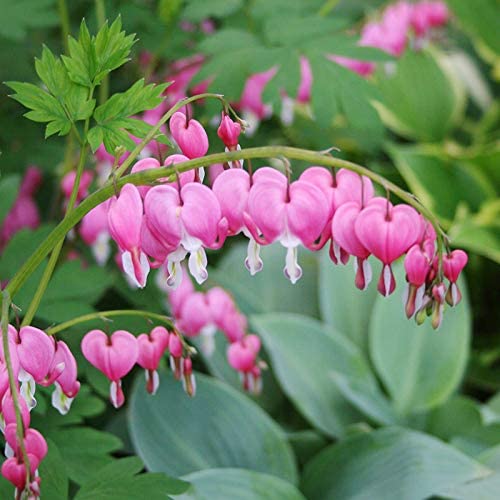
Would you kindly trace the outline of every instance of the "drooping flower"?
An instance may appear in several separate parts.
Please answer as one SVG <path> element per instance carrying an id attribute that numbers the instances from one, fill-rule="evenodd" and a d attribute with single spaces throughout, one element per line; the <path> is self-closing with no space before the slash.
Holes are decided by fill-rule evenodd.
<path id="1" fill-rule="evenodd" d="M 356 219 L 355 226 L 356 235 L 364 247 L 384 264 L 378 284 L 378 290 L 385 297 L 394 291 L 396 285 L 390 264 L 403 255 L 418 239 L 421 232 L 421 220 L 418 212 L 410 206 L 402 204 L 394 206 L 388 201 L 384 205 L 379 203 L 369 203 L 359 214 Z"/>
<path id="2" fill-rule="evenodd" d="M 141 288 L 145 286 L 148 274 L 150 269 L 150 265 L 145 253 L 141 250 L 141 228 L 143 217 L 143 206 L 141 197 L 137 187 L 132 184 L 126 184 L 121 190 L 119 197 L 111 199 L 108 211 L 108 221 L 110 233 L 112 237 L 118 245 L 121 251 L 121 257 L 124 271 Z"/>
<path id="3" fill-rule="evenodd" d="M 161 326 L 157 326 L 151 330 L 150 334 L 142 334 L 137 337 L 138 349 L 138 355 L 137 362 L 145 371 L 147 392 L 155 394 L 159 386 L 159 378 L 157 370 L 161 359 L 168 347 L 170 334 L 166 328 Z"/>
<path id="4" fill-rule="evenodd" d="M 204 128 L 201 123 L 194 119 L 188 119 L 184 113 L 180 112 L 175 112 L 170 119 L 169 124 L 171 134 L 184 155 L 191 159 L 204 156 L 208 150 L 208 137 Z"/>
<path id="5" fill-rule="evenodd" d="M 189 252 L 189 270 L 200 285 L 208 276 L 206 268 L 207 262 L 205 248 L 211 248 L 216 249 L 221 247 L 227 234 L 227 220 L 221 216 L 220 206 L 214 194 L 208 187 L 198 183 L 188 183 L 179 191 L 171 186 L 156 186 L 149 191 L 145 199 L 145 210 L 148 227 L 157 239 L 166 247 L 171 247 L 177 249 L 167 255 L 168 268 L 170 275 L 167 281 L 170 286 L 178 286 L 182 277 L 180 264 Z"/>
<path id="6" fill-rule="evenodd" d="M 265 177 L 252 185 L 248 201 L 248 212 L 245 217 L 246 226 L 257 243 L 265 245 L 278 241 L 287 249 L 285 270 L 285 275 L 294 283 L 301 277 L 302 271 L 297 261 L 297 248 L 301 244 L 307 248 L 311 248 L 320 236 L 325 226 L 330 211 L 327 200 L 321 189 L 311 183 L 301 180 L 296 181 L 288 185 L 286 177 L 281 174 L 281 178 L 273 179 L 264 172 Z"/>
<path id="7" fill-rule="evenodd" d="M 450 284 L 446 294 L 446 300 L 450 306 L 456 306 L 460 301 L 462 296 L 459 287 L 456 283 L 463 269 L 466 265 L 468 261 L 468 256 L 463 250 L 457 249 L 449 253 L 443 255 L 443 271 L 445 276 L 450 282 Z"/>
<path id="8" fill-rule="evenodd" d="M 137 360 L 138 356 L 138 346 L 137 339 L 129 332 L 122 330 L 115 331 L 109 338 L 102 330 L 92 330 L 86 334 L 82 341 L 81 347 L 83 355 L 91 364 L 103 373 L 111 381 L 110 392 L 110 400 L 115 408 L 119 408 L 124 404 L 125 398 L 121 386 L 121 379 L 130 372 Z"/>
<path id="9" fill-rule="evenodd" d="M 110 238 L 108 223 L 108 215 L 109 201 L 107 200 L 94 208 L 84 216 L 79 227 L 79 233 L 85 243 L 90 246 L 93 255 L 97 263 L 102 266 L 106 263 L 109 258 L 111 250 L 109 242 Z"/>

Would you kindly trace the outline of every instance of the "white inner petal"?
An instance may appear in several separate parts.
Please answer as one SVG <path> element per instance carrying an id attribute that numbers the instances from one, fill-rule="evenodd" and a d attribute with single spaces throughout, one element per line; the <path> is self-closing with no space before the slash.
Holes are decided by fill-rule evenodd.
<path id="1" fill-rule="evenodd" d="M 387 296 L 390 294 L 391 282 L 391 271 L 390 266 L 384 264 L 383 275 L 385 291 L 385 296 Z"/>
<path id="2" fill-rule="evenodd" d="M 248 270 L 252 276 L 263 269 L 263 262 L 260 256 L 260 246 L 250 235 L 247 250 L 247 256 L 245 260 L 245 265 Z"/>
<path id="3" fill-rule="evenodd" d="M 52 394 L 51 398 L 52 406 L 58 410 L 60 414 L 65 415 L 69 412 L 72 403 L 74 399 L 69 397 L 64 394 L 59 383 L 55 382 L 55 388 Z"/>
<path id="4" fill-rule="evenodd" d="M 302 270 L 298 263 L 298 251 L 297 247 L 288 247 L 286 255 L 286 264 L 284 270 L 285 275 L 289 278 L 292 284 L 294 284 L 299 280 L 302 275 Z"/>
<path id="5" fill-rule="evenodd" d="M 205 251 L 203 247 L 199 247 L 195 252 L 191 252 L 189 257 L 188 264 L 189 270 L 192 276 L 194 277 L 198 284 L 202 284 L 208 277 L 208 273 L 206 268 L 207 264 L 207 259 Z"/>
<path id="6" fill-rule="evenodd" d="M 102 231 L 97 237 L 91 248 L 93 255 L 96 261 L 99 266 L 104 266 L 108 260 L 111 251 L 110 240 L 110 236 L 108 232 Z"/>

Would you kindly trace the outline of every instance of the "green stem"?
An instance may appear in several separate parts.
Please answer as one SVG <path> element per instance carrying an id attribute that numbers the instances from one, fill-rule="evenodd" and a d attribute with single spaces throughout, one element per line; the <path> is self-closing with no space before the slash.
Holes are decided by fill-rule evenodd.
<path id="1" fill-rule="evenodd" d="M 99 29 L 106 23 L 106 16 L 105 5 L 103 0 L 95 0 L 95 4 L 97 23 Z M 108 98 L 109 92 L 109 74 L 106 74 L 102 80 L 99 89 L 99 104 L 105 103 Z"/>
<path id="2" fill-rule="evenodd" d="M 9 282 L 6 289 L 14 296 L 32 273 L 60 240 L 92 209 L 115 194 L 115 187 L 119 188 L 128 183 L 136 185 L 150 184 L 157 180 L 203 166 L 240 160 L 285 157 L 292 160 L 300 160 L 315 165 L 344 168 L 365 176 L 387 188 L 403 201 L 417 209 L 425 218 L 429 220 L 436 230 L 437 238 L 437 251 L 442 254 L 443 246 L 443 237 L 438 220 L 431 211 L 421 204 L 415 196 L 377 174 L 357 164 L 318 152 L 283 146 L 267 146 L 214 154 L 177 164 L 173 167 L 163 167 L 144 171 L 128 175 L 116 180 L 115 185 L 111 182 L 88 197 L 61 221 L 28 259 Z"/>
<path id="3" fill-rule="evenodd" d="M 336 6 L 339 2 L 341 0 L 326 0 L 318 12 L 318 15 L 324 17 L 328 15 Z"/>
<path id="4" fill-rule="evenodd" d="M 68 44 L 68 40 L 70 32 L 70 24 L 68 10 L 66 0 L 58 0 L 58 6 L 59 14 L 61 25 L 61 33 L 63 46 L 67 54 L 69 50 Z"/>
<path id="5" fill-rule="evenodd" d="M 146 319 L 154 319 L 163 322 L 172 329 L 174 328 L 172 320 L 168 316 L 141 310 L 110 310 L 108 311 L 100 311 L 93 313 L 91 313 L 77 317 L 45 330 L 48 335 L 53 335 L 79 324 L 97 319 L 108 318 L 116 316 L 140 316 Z"/>
<path id="6" fill-rule="evenodd" d="M 62 238 L 54 247 L 37 289 L 29 305 L 22 322 L 22 327 L 31 324 L 52 276 L 64 244 L 64 238 Z M 80 151 L 80 157 L 73 187 L 68 204 L 66 214 L 63 221 L 69 217 L 75 205 L 77 199 L 78 191 L 85 163 L 87 150 L 87 145 L 83 144 Z M 85 138 L 90 124 L 88 118 L 85 123 Z"/>
<path id="7" fill-rule="evenodd" d="M 20 408 L 19 395 L 16 383 L 16 378 L 13 370 L 8 336 L 9 316 L 9 310 L 11 302 L 9 291 L 5 290 L 2 293 L 2 310 L 1 321 L 2 341 L 5 363 L 7 367 L 7 371 L 8 375 L 10 392 L 12 397 L 16 419 L 16 433 L 21 453 L 26 469 L 26 487 L 29 487 L 30 475 L 30 464 L 24 441 L 25 431 Z"/>

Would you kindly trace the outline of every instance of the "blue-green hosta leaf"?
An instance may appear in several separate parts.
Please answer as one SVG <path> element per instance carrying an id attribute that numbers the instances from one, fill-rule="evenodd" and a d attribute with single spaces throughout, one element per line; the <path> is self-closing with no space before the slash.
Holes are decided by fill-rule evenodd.
<path id="1" fill-rule="evenodd" d="M 92 36 L 89 32 L 84 19 L 81 24 L 78 39 L 69 37 L 69 56 L 63 56 L 63 61 L 68 71 L 70 77 L 74 82 L 89 88 L 99 85 L 104 77 L 113 70 L 118 68 L 128 61 L 131 49 L 136 40 L 134 34 L 128 35 L 123 31 L 120 16 L 110 26 L 106 23 L 102 26 L 97 35 Z"/>
<path id="2" fill-rule="evenodd" d="M 222 500 L 273 500 L 277 499 L 296 500 L 305 500 L 302 494 L 291 484 L 274 476 L 244 469 L 207 469 L 182 477 L 191 483 L 191 487 L 183 494 L 174 498 L 178 500 L 209 500 L 213 499 Z"/>
<path id="3" fill-rule="evenodd" d="M 251 316 L 250 321 L 254 331 L 260 335 L 271 360 L 271 365 L 282 388 L 305 418 L 318 429 L 333 437 L 343 436 L 348 426 L 363 419 L 332 381 L 331 372 L 335 371 L 363 386 L 366 394 L 376 394 L 377 390 L 376 382 L 367 363 L 358 348 L 339 333 L 311 318 L 295 314 L 276 313 Z"/>
<path id="4" fill-rule="evenodd" d="M 471 330 L 470 309 L 465 282 L 460 282 L 463 298 L 462 302 L 454 308 L 446 308 L 442 324 L 438 331 L 433 330 L 429 320 L 419 327 L 413 320 L 409 321 L 404 313 L 401 295 L 404 284 L 404 269 L 400 263 L 393 267 L 398 286 L 393 294 L 389 297 L 378 296 L 375 302 L 369 332 L 371 357 L 376 369 L 393 401 L 395 408 L 400 414 L 423 411 L 443 403 L 457 388 L 463 376 L 468 359 Z"/>
<path id="5" fill-rule="evenodd" d="M 274 475 L 294 483 L 297 477 L 293 454 L 283 432 L 255 403 L 225 384 L 207 376 L 196 374 L 197 386 L 196 397 L 190 398 L 185 394 L 180 383 L 170 375 L 161 374 L 160 379 L 160 388 L 153 398 L 146 392 L 143 376 L 138 377 L 132 393 L 129 417 L 129 429 L 135 449 L 150 471 L 165 472 L 171 475 L 178 476 L 208 468 L 227 467 L 245 468 Z"/>
<path id="6" fill-rule="evenodd" d="M 396 427 L 388 427 L 372 432 L 353 436 L 327 448 L 313 459 L 306 466 L 302 480 L 301 488 L 309 500 L 323 500 L 327 498 L 338 500 L 356 499 L 361 500 L 377 499 L 392 500 L 419 500 L 437 495 L 442 491 L 488 475 L 489 470 L 452 447 L 436 439 L 424 434 Z"/>

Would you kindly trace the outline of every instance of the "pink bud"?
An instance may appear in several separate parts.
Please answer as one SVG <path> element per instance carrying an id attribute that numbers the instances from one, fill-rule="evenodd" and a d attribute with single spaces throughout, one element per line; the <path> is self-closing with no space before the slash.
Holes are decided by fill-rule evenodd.
<path id="1" fill-rule="evenodd" d="M 199 335 L 204 327 L 209 326 L 212 322 L 212 315 L 204 294 L 200 292 L 194 292 L 184 300 L 177 324 L 180 331 L 186 336 L 193 337 Z"/>
<path id="2" fill-rule="evenodd" d="M 26 467 L 22 460 L 21 456 L 6 459 L 1 468 L 2 475 L 8 480 L 20 491 L 24 490 L 26 483 Z M 30 475 L 33 476 L 39 464 L 39 461 L 36 456 L 28 453 L 27 456 L 29 463 L 30 471 Z"/>
<path id="3" fill-rule="evenodd" d="M 192 119 L 188 120 L 185 114 L 181 112 L 176 112 L 170 119 L 169 125 L 172 136 L 180 148 L 184 155 L 191 159 L 204 156 L 208 150 L 208 137 L 204 128 L 197 120 Z"/>
<path id="4" fill-rule="evenodd" d="M 217 130 L 217 134 L 227 148 L 227 149 L 231 151 L 236 149 L 238 145 L 238 139 L 241 132 L 241 126 L 238 122 L 234 122 L 229 116 L 222 112 L 221 122 Z"/>
<path id="5" fill-rule="evenodd" d="M 468 262 L 468 258 L 467 254 L 462 250 L 458 249 L 454 250 L 450 253 L 443 255 L 443 269 L 445 277 L 452 283 L 455 283 L 458 279 L 461 272 Z"/>
<path id="6" fill-rule="evenodd" d="M 130 372 L 137 360 L 138 356 L 138 345 L 136 337 L 122 329 L 115 332 L 109 338 L 102 330 L 92 330 L 86 334 L 82 341 L 81 347 L 83 354 L 88 361 L 108 377 L 112 383 L 110 393 L 112 403 L 117 408 L 123 405 L 125 399 L 121 387 L 121 379 Z"/>
<path id="7" fill-rule="evenodd" d="M 169 343 L 168 348 L 170 353 L 172 357 L 178 358 L 182 357 L 183 346 L 182 345 L 181 339 L 175 334 L 171 334 L 169 338 Z"/>
<path id="8" fill-rule="evenodd" d="M 34 166 L 30 166 L 26 171 L 23 178 L 20 188 L 20 194 L 27 196 L 33 196 L 39 188 L 42 181 L 42 172 L 38 167 Z"/>
<path id="9" fill-rule="evenodd" d="M 116 241 L 122 252 L 122 261 L 124 270 L 136 283 L 140 288 L 145 286 L 150 267 L 149 263 L 146 256 L 141 249 L 141 228 L 143 216 L 143 206 L 139 191 L 133 184 L 126 184 L 122 189 L 118 198 L 111 199 L 108 214 L 108 220 L 109 228 L 112 238 Z"/>
<path id="10" fill-rule="evenodd" d="M 313 76 L 310 64 L 308 59 L 304 56 L 300 56 L 300 76 L 301 76 L 298 90 L 297 95 L 297 101 L 301 103 L 309 103 L 311 96 L 311 91 L 313 80 Z"/>
<path id="11" fill-rule="evenodd" d="M 136 163 L 131 169 L 131 173 L 137 173 L 146 170 L 159 168 L 161 166 L 159 162 L 156 158 L 143 158 Z M 146 194 L 149 190 L 151 186 L 142 185 L 144 186 L 136 186 L 142 198 L 144 198 Z"/>
<path id="12" fill-rule="evenodd" d="M 76 199 L 77 203 L 88 196 L 88 189 L 92 182 L 94 176 L 93 172 L 85 169 L 82 173 Z M 66 199 L 70 198 L 74 185 L 76 178 L 76 171 L 72 170 L 64 176 L 61 182 L 61 189 L 63 194 Z"/>
<path id="13" fill-rule="evenodd" d="M 255 364 L 256 358 L 260 349 L 260 339 L 255 335 L 246 335 L 243 339 L 228 346 L 227 353 L 228 361 L 231 367 L 236 370 L 242 372 L 251 372 Z"/>
<path id="14" fill-rule="evenodd" d="M 190 357 L 183 359 L 183 364 L 182 368 L 183 374 L 183 387 L 185 391 L 189 396 L 194 397 L 196 390 L 196 384 L 192 368 L 192 362 Z"/>
<path id="15" fill-rule="evenodd" d="M 5 424 L 6 425 L 17 422 L 13 399 L 10 390 L 7 390 L 2 400 L 1 409 Z M 29 427 L 30 423 L 30 413 L 27 405 L 24 399 L 18 394 L 18 398 L 21 414 L 22 421 L 25 428 Z"/>

